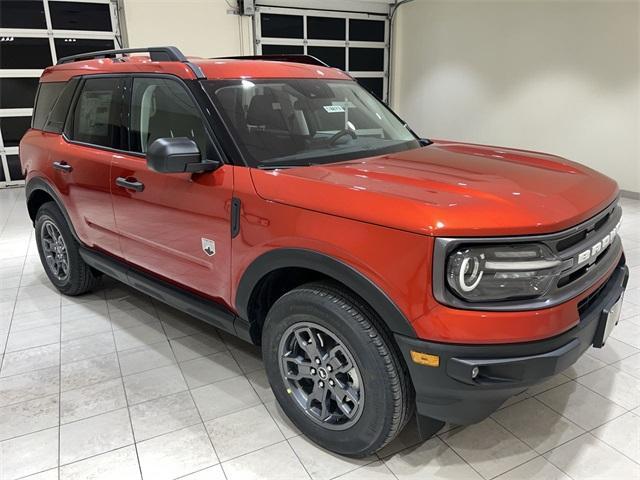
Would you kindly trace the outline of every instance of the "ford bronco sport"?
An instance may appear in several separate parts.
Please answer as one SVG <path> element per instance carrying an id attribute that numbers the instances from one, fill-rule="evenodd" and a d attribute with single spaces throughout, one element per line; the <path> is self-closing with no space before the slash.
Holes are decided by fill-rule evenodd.
<path id="1" fill-rule="evenodd" d="M 418 138 L 393 112 L 344 73 L 310 57 L 187 58 L 173 47 L 98 52 L 66 58 L 43 71 L 31 127 L 20 143 L 20 159 L 27 178 L 26 195 L 42 263 L 51 282 L 65 295 L 80 295 L 96 287 L 99 276 L 104 273 L 260 347 L 270 384 L 282 409 L 302 432 L 325 448 L 354 457 L 372 454 L 393 439 L 416 412 L 418 427 L 426 439 L 445 423 L 467 424 L 483 420 L 511 396 L 568 368 L 590 347 L 602 347 L 618 318 L 628 273 L 618 232 L 621 216 L 616 182 L 588 168 L 549 154 Z"/>

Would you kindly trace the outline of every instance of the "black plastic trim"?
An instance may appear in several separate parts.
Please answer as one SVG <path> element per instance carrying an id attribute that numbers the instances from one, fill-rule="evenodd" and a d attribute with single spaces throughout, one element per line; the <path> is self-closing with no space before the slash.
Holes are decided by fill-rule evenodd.
<path id="1" fill-rule="evenodd" d="M 101 58 L 114 58 L 118 55 L 127 55 L 133 53 L 148 53 L 152 61 L 164 62 L 168 61 L 173 62 L 179 62 L 183 63 L 189 67 L 198 79 L 202 79 L 206 78 L 201 68 L 196 64 L 190 62 L 184 54 L 175 46 L 164 46 L 162 47 L 134 48 L 124 49 L 105 50 L 85 53 L 64 57 L 58 60 L 57 65 L 84 60 L 89 60 Z"/>
<path id="2" fill-rule="evenodd" d="M 240 230 L 241 200 L 236 197 L 232 197 L 231 202 L 231 238 L 235 238 L 239 234 Z"/>
<path id="3" fill-rule="evenodd" d="M 151 61 L 166 61 L 187 62 L 187 59 L 181 51 L 175 46 L 164 46 L 162 47 L 134 48 L 124 49 L 115 49 L 90 52 L 64 57 L 57 61 L 57 65 L 69 63 L 81 60 L 88 60 L 102 58 L 114 57 L 117 55 L 124 55 L 134 53 L 149 53 Z"/>
<path id="4" fill-rule="evenodd" d="M 255 259 L 245 271 L 239 283 L 236 298 L 236 308 L 240 317 L 249 319 L 249 308 L 254 290 L 262 278 L 271 272 L 281 268 L 295 267 L 309 269 L 324 274 L 347 286 L 371 306 L 388 326 L 391 331 L 408 337 L 416 337 L 415 331 L 402 312 L 380 288 L 361 273 L 341 261 L 321 253 L 304 249 L 278 249 L 267 252 Z"/>
<path id="5" fill-rule="evenodd" d="M 235 328 L 239 318 L 231 311 L 219 304 L 179 288 L 167 282 L 152 276 L 113 257 L 89 249 L 81 246 L 80 254 L 85 262 L 94 268 L 150 296 L 192 316 L 250 342 L 252 341 L 242 320 L 239 321 L 239 328 Z"/>
<path id="6" fill-rule="evenodd" d="M 43 191 L 49 195 L 53 199 L 65 218 L 71 232 L 76 240 L 81 244 L 82 244 L 75 230 L 68 213 L 63 203 L 53 188 L 44 177 L 34 177 L 27 181 L 25 189 L 25 195 L 28 203 L 32 195 L 38 190 Z M 35 216 L 31 220 L 35 222 Z"/>

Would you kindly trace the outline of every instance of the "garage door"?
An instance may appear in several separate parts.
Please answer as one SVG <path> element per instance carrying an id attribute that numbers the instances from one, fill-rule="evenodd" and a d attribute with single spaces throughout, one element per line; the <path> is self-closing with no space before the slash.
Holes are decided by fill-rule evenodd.
<path id="1" fill-rule="evenodd" d="M 0 0 L 0 187 L 24 183 L 19 164 L 18 153 L 19 140 L 30 125 L 33 105 L 39 77 L 45 67 L 56 63 L 58 58 L 90 51 L 112 49 L 117 44 L 117 10 L 108 0 L 79 1 L 75 0 Z"/>
<path id="2" fill-rule="evenodd" d="M 386 101 L 389 56 L 388 45 L 389 26 L 386 15 L 318 10 L 304 10 L 292 8 L 257 7 L 254 22 L 257 54 L 307 54 L 318 58 L 331 66 L 347 71 L 362 85 L 380 98 Z"/>

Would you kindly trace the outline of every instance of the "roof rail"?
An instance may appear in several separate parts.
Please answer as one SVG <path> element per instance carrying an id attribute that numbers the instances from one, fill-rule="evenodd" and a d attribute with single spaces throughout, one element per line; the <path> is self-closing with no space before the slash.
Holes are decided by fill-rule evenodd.
<path id="1" fill-rule="evenodd" d="M 235 56 L 214 58 L 217 59 L 256 60 L 269 61 L 274 61 L 298 63 L 320 66 L 325 67 L 330 67 L 329 65 L 315 57 L 310 55 L 300 54 L 269 54 L 267 55 Z"/>
<path id="2" fill-rule="evenodd" d="M 88 60 L 102 58 L 114 58 L 118 55 L 126 55 L 134 53 L 148 53 L 152 61 L 172 61 L 184 63 L 189 66 L 197 78 L 206 78 L 199 66 L 191 63 L 183 53 L 176 46 L 165 46 L 163 47 L 135 48 L 107 50 L 84 53 L 61 58 L 57 62 L 58 65 L 83 60 Z"/>

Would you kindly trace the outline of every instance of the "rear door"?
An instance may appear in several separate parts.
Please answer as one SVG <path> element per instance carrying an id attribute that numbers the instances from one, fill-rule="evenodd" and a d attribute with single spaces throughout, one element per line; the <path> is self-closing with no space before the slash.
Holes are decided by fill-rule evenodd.
<path id="1" fill-rule="evenodd" d="M 123 97 L 124 77 L 91 77 L 84 79 L 76 92 L 74 103 L 67 119 L 64 135 L 58 135 L 55 142 L 51 142 L 50 161 L 53 168 L 53 180 L 63 199 L 79 236 L 84 243 L 117 256 L 121 253 L 110 194 L 110 170 L 113 157 L 118 150 L 122 148 L 126 133 L 121 120 Z"/>
<path id="2" fill-rule="evenodd" d="M 229 299 L 230 252 L 231 240 L 230 216 L 233 185 L 233 166 L 225 165 L 213 172 L 197 174 L 183 173 L 170 174 L 154 172 L 148 168 L 145 155 L 149 145 L 158 138 L 175 137 L 189 137 L 197 143 L 204 157 L 216 154 L 211 135 L 195 100 L 184 83 L 170 76 L 151 76 L 134 76 L 131 80 L 129 135 L 130 153 L 113 156 L 111 176 L 111 188 L 116 221 L 124 255 L 128 262 L 173 282 L 224 303 Z"/>

